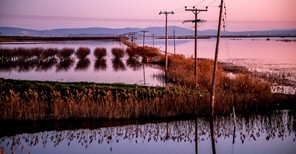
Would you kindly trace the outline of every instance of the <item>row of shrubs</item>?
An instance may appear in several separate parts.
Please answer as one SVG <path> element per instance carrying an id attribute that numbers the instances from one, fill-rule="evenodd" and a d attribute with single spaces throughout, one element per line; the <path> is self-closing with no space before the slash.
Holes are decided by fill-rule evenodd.
<path id="1" fill-rule="evenodd" d="M 71 48 L 62 48 L 64 49 L 50 48 L 45 49 L 43 48 L 15 48 L 11 49 L 3 48 L 0 49 L 0 60 L 5 61 L 12 61 L 17 59 L 28 60 L 36 58 L 34 59 L 48 59 L 52 58 L 56 56 L 60 59 L 65 59 L 69 58 L 75 53 L 75 56 L 79 59 L 83 59 L 87 57 L 91 52 L 90 48 L 84 47 L 80 47 L 75 51 L 75 49 Z M 126 49 L 126 53 L 127 53 L 129 57 L 139 56 L 154 57 L 160 55 L 160 52 L 155 48 L 151 48 L 145 47 L 143 50 L 142 46 L 134 49 L 130 48 Z M 94 50 L 94 56 L 98 59 L 104 58 L 107 54 L 107 52 L 106 48 L 101 48 L 99 47 Z M 125 56 L 125 50 L 121 48 L 113 48 L 111 51 L 114 57 L 119 59 Z"/>

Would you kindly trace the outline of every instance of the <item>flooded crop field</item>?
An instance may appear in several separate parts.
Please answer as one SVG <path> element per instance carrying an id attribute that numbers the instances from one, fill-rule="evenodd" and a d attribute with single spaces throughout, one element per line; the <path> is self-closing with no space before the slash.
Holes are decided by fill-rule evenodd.
<path id="1" fill-rule="evenodd" d="M 296 133 L 295 124 L 295 111 L 283 110 L 279 111 L 273 111 L 263 114 L 244 116 L 237 115 L 235 119 L 232 115 L 214 118 L 213 120 L 205 118 L 201 118 L 182 120 L 170 120 L 140 123 L 136 121 L 124 122 L 108 122 L 99 121 L 47 122 L 46 127 L 39 123 L 24 123 L 18 127 L 8 128 L 9 125 L 5 127 L 9 132 L 9 136 L 0 136 L 0 148 L 6 153 L 29 153 L 33 154 L 38 153 L 115 153 L 213 153 L 213 149 L 217 154 L 232 153 L 238 153 L 242 154 L 255 153 L 268 153 L 273 154 L 280 153 L 291 154 L 295 152 Z M 5 128 L 1 128 L 1 135 L 5 132 Z M 20 130 L 22 127 L 22 133 L 12 130 Z"/>

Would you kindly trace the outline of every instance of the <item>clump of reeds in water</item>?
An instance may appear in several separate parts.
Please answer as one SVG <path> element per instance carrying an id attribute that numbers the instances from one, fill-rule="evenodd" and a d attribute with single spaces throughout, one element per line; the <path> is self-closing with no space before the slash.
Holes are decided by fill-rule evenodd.
<path id="1" fill-rule="evenodd" d="M 94 56 L 98 59 L 100 59 L 104 58 L 107 54 L 106 48 L 98 48 L 100 47 L 96 48 L 94 52 Z"/>
<path id="2" fill-rule="evenodd" d="M 94 52 L 94 56 L 97 58 L 94 66 L 95 68 L 95 70 L 106 70 L 107 66 L 105 56 L 106 58 L 107 52 L 106 48 L 101 48 L 97 47 Z"/>
<path id="3" fill-rule="evenodd" d="M 119 48 L 113 48 L 111 51 L 115 59 L 120 59 L 124 57 L 124 53 L 125 54 L 123 49 Z"/>
<path id="4" fill-rule="evenodd" d="M 134 57 L 138 55 L 140 55 L 139 51 L 135 49 L 131 48 L 127 48 L 126 50 L 126 54 L 127 53 L 129 57 Z"/>
<path id="5" fill-rule="evenodd" d="M 78 59 L 85 59 L 90 53 L 90 49 L 86 47 L 79 47 L 76 52 L 75 54 Z"/>
<path id="6" fill-rule="evenodd" d="M 61 61 L 62 60 L 63 60 L 71 58 L 71 57 L 74 53 L 76 51 L 72 48 L 63 48 L 62 51 L 61 49 L 57 55 Z"/>
<path id="7" fill-rule="evenodd" d="M 141 68 L 142 64 L 139 59 L 140 54 L 136 49 L 132 48 L 128 48 L 127 47 L 126 52 L 128 55 L 128 59 L 126 61 L 127 66 L 131 67 L 134 70 L 139 70 Z"/>

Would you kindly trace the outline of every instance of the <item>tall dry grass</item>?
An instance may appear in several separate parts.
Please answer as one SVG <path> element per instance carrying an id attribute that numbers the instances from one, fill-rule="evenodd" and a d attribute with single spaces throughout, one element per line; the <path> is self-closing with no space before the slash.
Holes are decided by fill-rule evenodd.
<path id="1" fill-rule="evenodd" d="M 124 118 L 162 117 L 197 115 L 210 115 L 209 92 L 185 87 L 168 87 L 164 88 L 158 87 L 145 87 L 126 85 L 108 85 L 89 83 L 64 83 L 42 82 L 34 82 L 18 81 L 1 79 L 0 85 L 0 109 L 1 113 L 0 120 L 34 120 L 50 118 L 55 119 L 97 118 L 117 119 Z M 231 113 L 233 104 L 235 104 L 237 113 L 250 113 L 260 111 L 265 111 L 277 106 L 285 98 L 291 102 L 295 102 L 296 96 L 272 96 L 268 99 L 260 93 L 255 92 L 244 94 L 237 92 L 228 93 L 227 91 L 217 91 L 216 100 L 216 114 L 227 114 Z"/>

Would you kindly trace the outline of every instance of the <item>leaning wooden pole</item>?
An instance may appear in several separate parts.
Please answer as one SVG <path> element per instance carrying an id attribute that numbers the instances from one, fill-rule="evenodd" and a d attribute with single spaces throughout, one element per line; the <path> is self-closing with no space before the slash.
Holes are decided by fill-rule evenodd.
<path id="1" fill-rule="evenodd" d="M 219 20 L 217 36 L 216 48 L 215 52 L 214 67 L 212 79 L 212 85 L 210 101 L 211 101 L 211 112 L 212 116 L 214 115 L 215 99 L 215 87 L 216 73 L 217 67 L 218 53 L 220 41 L 220 37 L 221 27 L 222 18 L 223 8 L 224 0 L 221 0 L 220 9 Z"/>

